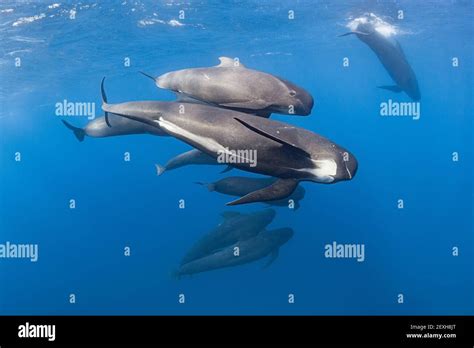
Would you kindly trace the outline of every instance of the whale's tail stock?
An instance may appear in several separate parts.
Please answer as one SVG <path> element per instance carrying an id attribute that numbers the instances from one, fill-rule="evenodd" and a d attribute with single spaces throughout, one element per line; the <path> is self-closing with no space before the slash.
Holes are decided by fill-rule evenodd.
<path id="1" fill-rule="evenodd" d="M 85 133 L 84 129 L 71 125 L 71 124 L 64 120 L 62 120 L 63 124 L 69 129 L 72 130 L 77 139 L 81 142 L 83 141 L 85 137 Z"/>

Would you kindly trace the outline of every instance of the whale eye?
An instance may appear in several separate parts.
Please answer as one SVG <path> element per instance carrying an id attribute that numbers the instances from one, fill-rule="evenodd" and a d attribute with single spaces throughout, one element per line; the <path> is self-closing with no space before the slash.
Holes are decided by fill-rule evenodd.
<path id="1" fill-rule="evenodd" d="M 292 90 L 289 92 L 289 94 L 291 97 L 295 97 L 296 95 L 296 91 Z"/>

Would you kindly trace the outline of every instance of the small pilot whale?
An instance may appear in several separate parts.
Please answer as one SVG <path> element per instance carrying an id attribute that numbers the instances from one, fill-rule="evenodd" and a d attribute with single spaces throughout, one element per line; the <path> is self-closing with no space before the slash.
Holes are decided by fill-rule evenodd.
<path id="1" fill-rule="evenodd" d="M 233 176 L 224 178 L 212 183 L 197 182 L 197 184 L 203 185 L 208 188 L 209 191 L 214 191 L 228 195 L 241 197 L 255 191 L 262 189 L 275 183 L 278 179 L 276 178 L 261 178 L 237 176 Z M 304 188 L 299 184 L 292 194 L 284 199 L 264 202 L 271 205 L 284 206 L 289 206 L 289 200 L 292 200 L 294 204 L 294 210 L 297 210 L 300 206 L 299 201 L 303 199 L 305 194 Z"/>
<path id="2" fill-rule="evenodd" d="M 216 165 L 221 164 L 216 161 L 216 159 L 196 149 L 194 149 L 178 155 L 169 160 L 166 165 L 162 166 L 158 164 L 155 164 L 156 170 L 158 176 L 162 175 L 165 171 L 169 171 L 189 165 Z"/>
<path id="3" fill-rule="evenodd" d="M 156 127 L 176 138 L 217 159 L 223 154 L 232 159 L 231 166 L 242 170 L 279 178 L 272 184 L 262 189 L 254 191 L 228 204 L 233 205 L 284 199 L 292 194 L 300 181 L 310 181 L 328 184 L 351 179 L 355 176 L 358 166 L 357 161 L 351 153 L 330 140 L 305 129 L 297 127 L 281 122 L 231 110 L 193 103 L 159 102 L 129 102 L 118 104 L 107 104 L 102 80 L 103 103 L 102 108 L 105 112 L 118 115 Z M 240 153 L 251 153 L 258 154 L 258 160 L 252 161 L 245 155 L 236 155 Z M 185 115 L 180 114 L 178 110 L 185 108 Z"/>
<path id="4" fill-rule="evenodd" d="M 290 82 L 270 74 L 247 68 L 240 62 L 228 57 L 219 57 L 220 64 L 213 67 L 185 69 L 166 73 L 156 78 L 144 73 L 143 74 L 153 79 L 158 87 L 170 90 L 202 102 L 217 106 L 255 114 L 261 116 L 267 117 L 272 113 L 303 115 L 310 115 L 314 102 L 312 96 L 302 88 Z"/>
<path id="5" fill-rule="evenodd" d="M 381 86 L 378 88 L 386 89 L 397 93 L 403 91 L 412 99 L 416 101 L 420 100 L 421 96 L 416 76 L 405 55 L 398 41 L 391 35 L 380 32 L 375 25 L 373 15 L 360 18 L 355 30 L 340 36 L 345 36 L 353 34 L 357 36 L 361 41 L 368 45 L 377 56 L 384 67 L 396 84 L 393 86 Z"/>
<path id="6" fill-rule="evenodd" d="M 264 230 L 254 237 L 243 241 L 239 241 L 233 245 L 222 249 L 211 254 L 181 265 L 175 274 L 178 278 L 185 275 L 190 275 L 218 269 L 246 264 L 263 258 L 269 255 L 271 256 L 264 267 L 267 267 L 277 259 L 280 247 L 287 243 L 293 237 L 294 233 L 291 228 L 282 228 L 271 231 Z"/>

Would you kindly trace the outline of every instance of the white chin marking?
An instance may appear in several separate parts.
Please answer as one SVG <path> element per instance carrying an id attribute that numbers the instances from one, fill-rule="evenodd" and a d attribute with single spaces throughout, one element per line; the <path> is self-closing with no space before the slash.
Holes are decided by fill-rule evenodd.
<path id="1" fill-rule="evenodd" d="M 311 175 L 310 179 L 317 182 L 326 183 L 330 183 L 334 181 L 334 177 L 337 172 L 337 165 L 335 161 L 331 159 L 327 160 L 311 160 L 316 164 L 316 168 L 311 168 L 299 169 L 299 171 L 306 172 Z"/>

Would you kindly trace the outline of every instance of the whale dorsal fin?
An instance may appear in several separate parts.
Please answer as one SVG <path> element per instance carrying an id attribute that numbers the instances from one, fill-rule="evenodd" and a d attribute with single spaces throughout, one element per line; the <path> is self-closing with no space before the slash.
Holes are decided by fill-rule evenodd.
<path id="1" fill-rule="evenodd" d="M 245 66 L 239 61 L 229 57 L 219 57 L 220 64 L 215 67 L 236 67 L 245 68 Z"/>
<path id="2" fill-rule="evenodd" d="M 266 129 L 260 125 L 254 124 L 236 117 L 234 117 L 235 120 L 242 124 L 249 129 L 263 136 L 273 140 L 279 143 L 290 147 L 295 150 L 300 154 L 311 159 L 311 155 L 307 152 L 299 147 L 297 143 L 297 136 L 298 138 L 297 130 L 293 127 L 286 127 L 271 128 L 267 127 Z"/>

